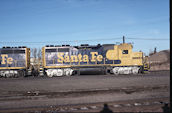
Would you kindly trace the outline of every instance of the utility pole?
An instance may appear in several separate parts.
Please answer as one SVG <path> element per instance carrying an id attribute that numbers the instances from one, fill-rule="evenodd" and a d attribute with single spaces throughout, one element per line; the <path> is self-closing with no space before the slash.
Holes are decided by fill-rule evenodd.
<path id="1" fill-rule="evenodd" d="M 157 51 L 156 46 L 154 49 L 154 55 Z"/>

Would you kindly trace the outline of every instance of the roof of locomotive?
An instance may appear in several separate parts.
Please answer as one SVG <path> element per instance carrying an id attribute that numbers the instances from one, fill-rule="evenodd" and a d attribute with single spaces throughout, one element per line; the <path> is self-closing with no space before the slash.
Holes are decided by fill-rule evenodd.
<path id="1" fill-rule="evenodd" d="M 104 46 L 113 46 L 116 44 L 104 44 L 100 45 L 102 44 L 93 45 L 85 44 L 81 44 L 80 46 L 76 46 L 66 45 L 48 45 L 44 46 L 47 48 L 51 48 L 64 47 L 69 47 L 82 48 L 98 48 Z"/>
<path id="2" fill-rule="evenodd" d="M 20 49 L 24 49 L 28 47 L 24 46 L 21 46 L 15 47 L 5 46 L 1 48 L 0 49 L 7 50 L 11 49 L 15 50 L 16 48 L 16 50 Z"/>
<path id="3" fill-rule="evenodd" d="M 79 46 L 65 45 L 48 45 L 44 46 L 46 49 L 51 48 L 68 48 L 71 47 L 69 48 L 73 47 L 78 49 L 87 48 L 95 48 L 106 47 L 110 47 L 116 45 L 121 46 L 125 45 L 123 46 L 129 46 L 133 47 L 131 43 L 121 43 L 119 44 L 104 44 L 100 45 L 102 44 L 92 45 L 86 44 L 82 44 Z"/>

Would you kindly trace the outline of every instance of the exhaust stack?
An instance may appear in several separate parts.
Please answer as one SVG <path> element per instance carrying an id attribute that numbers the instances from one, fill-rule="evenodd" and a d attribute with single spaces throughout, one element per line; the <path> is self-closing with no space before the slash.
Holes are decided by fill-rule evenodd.
<path id="1" fill-rule="evenodd" d="M 125 42 L 125 37 L 123 35 L 123 45 Z"/>

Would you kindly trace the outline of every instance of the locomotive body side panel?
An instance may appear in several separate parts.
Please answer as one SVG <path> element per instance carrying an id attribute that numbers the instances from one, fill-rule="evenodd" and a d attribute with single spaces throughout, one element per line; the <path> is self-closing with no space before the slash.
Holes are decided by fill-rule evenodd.
<path id="1" fill-rule="evenodd" d="M 76 48 L 71 46 L 69 47 L 43 47 L 42 50 L 43 54 L 43 58 L 44 68 L 63 68 L 67 67 L 84 66 L 142 66 L 143 64 L 143 53 L 141 52 L 132 52 L 132 46 L 133 45 L 124 43 L 125 44 L 117 45 L 103 46 L 95 48 Z"/>
<path id="2" fill-rule="evenodd" d="M 6 48 L 1 48 L 0 51 L 0 77 L 16 77 L 30 75 L 31 72 L 30 67 L 30 48 L 23 47 L 17 48 L 11 47 L 13 48 L 10 47 Z"/>
<path id="3" fill-rule="evenodd" d="M 30 51 L 25 49 L 28 49 L 26 48 L 2 48 L 4 49 L 0 49 L 0 69 L 24 69 L 29 66 L 29 62 L 30 60 L 28 56 L 30 56 L 28 52 Z"/>
<path id="4" fill-rule="evenodd" d="M 47 68 L 60 68 L 67 67 L 84 66 L 98 66 L 109 65 L 114 63 L 115 64 L 119 64 L 122 62 L 119 59 L 115 60 L 109 60 L 106 58 L 106 54 L 107 50 L 104 50 L 104 47 L 94 48 L 82 48 L 78 49 L 74 47 L 57 47 L 59 48 L 53 47 L 55 48 L 51 47 L 53 48 L 46 48 L 41 51 L 45 51 L 44 58 L 43 56 L 44 67 Z"/>

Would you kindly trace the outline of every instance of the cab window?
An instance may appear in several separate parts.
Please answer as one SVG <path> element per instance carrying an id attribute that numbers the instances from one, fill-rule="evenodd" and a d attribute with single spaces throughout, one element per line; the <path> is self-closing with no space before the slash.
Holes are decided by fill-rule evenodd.
<path id="1" fill-rule="evenodd" d="M 122 54 L 128 54 L 128 50 L 124 50 L 123 49 Z"/>

